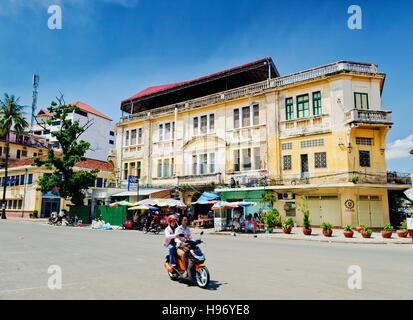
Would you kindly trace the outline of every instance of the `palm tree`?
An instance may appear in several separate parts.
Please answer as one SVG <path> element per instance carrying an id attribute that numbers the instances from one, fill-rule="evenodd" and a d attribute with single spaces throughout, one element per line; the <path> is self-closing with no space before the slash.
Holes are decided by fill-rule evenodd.
<path id="1" fill-rule="evenodd" d="M 17 98 L 13 95 L 9 96 L 9 95 L 5 93 L 4 100 L 0 100 L 0 136 L 6 138 L 6 148 L 5 169 L 5 173 L 3 193 L 2 204 L 2 211 L 1 218 L 6 220 L 6 214 L 5 210 L 6 206 L 6 191 L 8 175 L 9 142 L 10 134 L 12 127 L 18 137 L 22 135 L 25 129 L 28 125 L 23 116 L 24 112 L 23 113 L 24 106 L 19 105 L 19 98 Z"/>

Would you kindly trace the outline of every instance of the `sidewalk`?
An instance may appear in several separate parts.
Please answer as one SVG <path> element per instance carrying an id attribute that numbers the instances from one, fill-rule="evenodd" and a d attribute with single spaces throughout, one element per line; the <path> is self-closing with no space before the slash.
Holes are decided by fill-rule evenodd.
<path id="1" fill-rule="evenodd" d="M 301 227 L 292 228 L 291 234 L 284 234 L 281 228 L 273 229 L 273 233 L 269 234 L 262 232 L 254 234 L 252 233 L 235 233 L 235 237 L 267 239 L 281 239 L 294 240 L 315 241 L 324 242 L 367 244 L 408 244 L 413 245 L 413 239 L 409 238 L 400 238 L 394 230 L 391 238 L 387 239 L 382 238 L 381 232 L 373 232 L 370 238 L 363 238 L 361 234 L 354 230 L 354 234 L 352 238 L 346 238 L 343 233 L 343 229 L 333 229 L 333 233 L 332 237 L 325 237 L 322 233 L 322 228 L 312 228 L 312 234 L 309 236 L 304 235 Z M 191 232 L 194 234 L 199 234 L 202 230 L 206 234 L 233 236 L 233 233 L 229 231 L 217 231 L 213 229 L 207 229 L 191 228 Z"/>
<path id="2" fill-rule="evenodd" d="M 11 216 L 9 217 L 8 215 L 7 219 L 3 220 L 4 221 L 10 221 L 27 222 L 43 223 L 47 223 L 48 222 L 48 218 L 35 218 L 23 217 L 25 218 Z"/>

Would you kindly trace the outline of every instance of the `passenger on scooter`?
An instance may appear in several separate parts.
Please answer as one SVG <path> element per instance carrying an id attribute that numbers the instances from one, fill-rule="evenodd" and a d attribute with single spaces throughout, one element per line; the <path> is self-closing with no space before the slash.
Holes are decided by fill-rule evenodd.
<path id="1" fill-rule="evenodd" d="M 181 224 L 180 226 L 176 228 L 175 233 L 176 237 L 175 240 L 177 248 L 177 253 L 183 263 L 185 267 L 185 271 L 182 277 L 186 278 L 187 276 L 188 278 L 187 265 L 187 260 L 185 257 L 188 250 L 188 249 L 185 242 L 192 239 L 190 230 L 188 226 L 188 218 L 184 215 L 181 220 Z"/>
<path id="2" fill-rule="evenodd" d="M 176 244 L 175 239 L 176 238 L 175 231 L 177 227 L 176 217 L 172 215 L 169 215 L 167 219 L 168 226 L 165 230 L 165 237 L 164 246 L 168 248 L 169 252 L 169 264 L 173 267 L 175 266 L 174 259 L 174 253 Z"/>
<path id="3" fill-rule="evenodd" d="M 150 227 L 151 228 L 155 227 L 160 225 L 160 216 L 158 211 L 155 211 L 155 214 L 152 220 Z"/>

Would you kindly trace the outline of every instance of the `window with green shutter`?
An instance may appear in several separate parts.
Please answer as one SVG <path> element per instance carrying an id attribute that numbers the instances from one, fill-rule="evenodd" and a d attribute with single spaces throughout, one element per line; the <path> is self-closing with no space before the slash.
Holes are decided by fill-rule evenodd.
<path id="1" fill-rule="evenodd" d="M 354 93 L 355 107 L 357 109 L 369 109 L 368 94 L 366 93 L 360 93 L 356 92 Z"/>
<path id="2" fill-rule="evenodd" d="M 297 118 L 304 118 L 309 116 L 309 96 L 310 95 L 307 94 L 303 95 L 297 96 Z"/>
<path id="3" fill-rule="evenodd" d="M 293 98 L 287 98 L 286 101 L 286 120 L 292 120 L 293 118 Z"/>
<path id="4" fill-rule="evenodd" d="M 312 97 L 313 95 L 313 115 L 321 115 L 322 112 L 321 107 L 321 92 L 319 91 L 317 92 L 313 92 Z"/>

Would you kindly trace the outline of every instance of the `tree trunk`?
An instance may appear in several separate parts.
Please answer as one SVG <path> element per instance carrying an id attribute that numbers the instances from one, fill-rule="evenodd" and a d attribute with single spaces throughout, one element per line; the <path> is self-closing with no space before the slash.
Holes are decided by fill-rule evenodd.
<path id="1" fill-rule="evenodd" d="M 5 168 L 4 186 L 3 189 L 2 208 L 2 212 L 1 217 L 2 219 L 6 219 L 6 192 L 8 176 L 8 169 L 9 149 L 9 132 L 7 132 L 6 137 L 6 149 Z"/>

